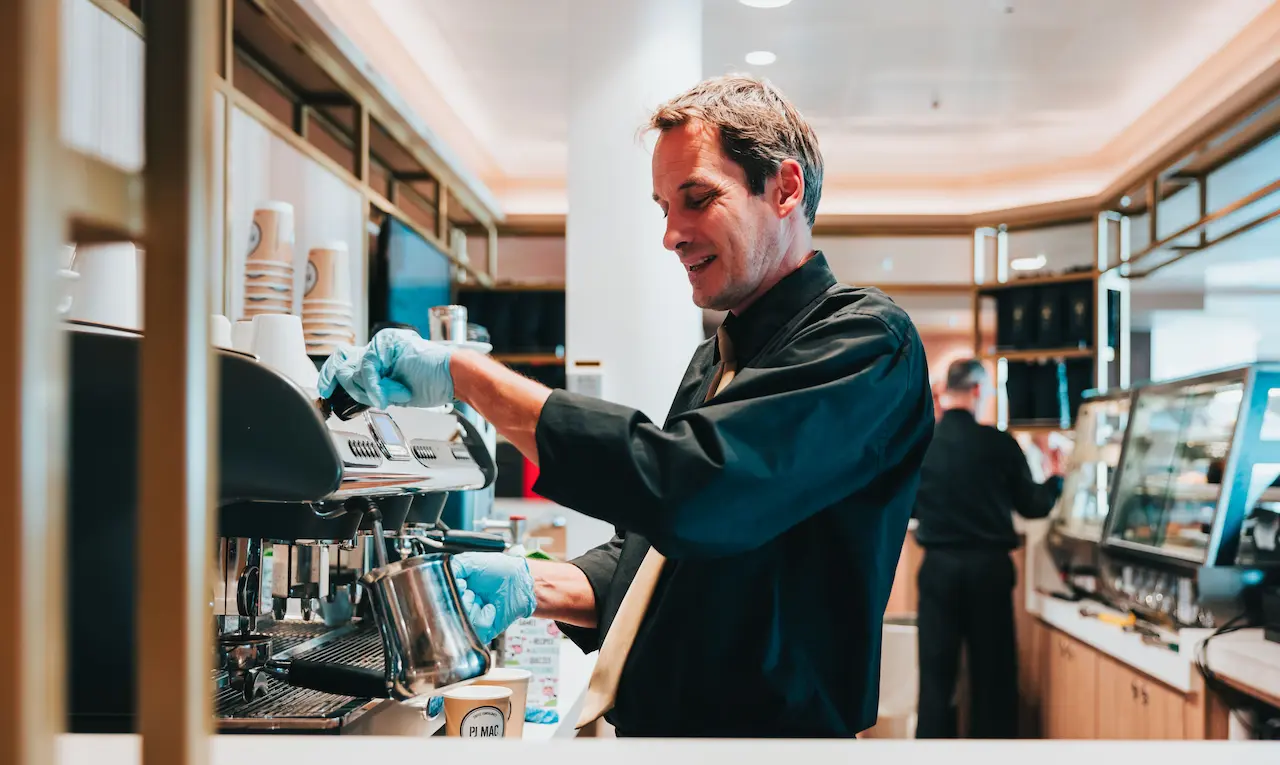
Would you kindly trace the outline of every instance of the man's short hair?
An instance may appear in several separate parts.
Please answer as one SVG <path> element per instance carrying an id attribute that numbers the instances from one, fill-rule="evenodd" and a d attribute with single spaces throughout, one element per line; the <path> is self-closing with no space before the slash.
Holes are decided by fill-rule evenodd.
<path id="1" fill-rule="evenodd" d="M 987 371 L 980 361 L 971 358 L 954 361 L 948 367 L 946 379 L 946 390 L 954 392 L 970 392 L 973 387 L 981 385 L 987 380 Z"/>
<path id="2" fill-rule="evenodd" d="M 664 131 L 683 126 L 692 120 L 705 122 L 717 129 L 723 151 L 734 162 L 744 169 L 750 193 L 758 196 L 764 193 L 767 180 L 777 174 L 783 160 L 794 159 L 800 164 L 805 184 L 803 204 L 808 225 L 813 227 L 820 198 L 823 178 L 823 161 L 816 134 L 801 114 L 776 87 L 766 81 L 744 75 L 727 75 L 706 80 L 657 108 L 649 120 L 648 129 Z"/>

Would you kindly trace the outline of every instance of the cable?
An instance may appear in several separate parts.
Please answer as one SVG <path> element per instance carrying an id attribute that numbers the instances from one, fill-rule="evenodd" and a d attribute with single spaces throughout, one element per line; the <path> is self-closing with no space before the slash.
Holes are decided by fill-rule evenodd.
<path id="1" fill-rule="evenodd" d="M 1256 711 L 1266 706 L 1248 694 L 1238 690 L 1217 677 L 1208 664 L 1207 649 L 1209 642 L 1217 637 L 1257 626 L 1246 621 L 1243 612 L 1212 633 L 1195 648 L 1194 665 L 1205 680 L 1206 690 L 1217 694 L 1227 705 L 1231 713 L 1252 738 L 1258 735 L 1258 729 L 1247 717 L 1242 715 L 1243 710 Z"/>

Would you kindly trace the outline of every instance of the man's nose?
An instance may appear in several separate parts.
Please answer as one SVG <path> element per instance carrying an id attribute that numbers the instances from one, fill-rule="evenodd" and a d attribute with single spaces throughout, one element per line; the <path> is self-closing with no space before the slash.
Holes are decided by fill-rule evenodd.
<path id="1" fill-rule="evenodd" d="M 675 215 L 670 215 L 666 220 L 666 228 L 663 241 L 665 249 L 677 252 L 688 242 Z"/>

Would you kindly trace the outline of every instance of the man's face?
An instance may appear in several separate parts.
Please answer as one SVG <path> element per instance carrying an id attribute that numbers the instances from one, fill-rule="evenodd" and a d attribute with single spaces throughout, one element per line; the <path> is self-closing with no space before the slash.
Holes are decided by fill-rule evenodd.
<path id="1" fill-rule="evenodd" d="M 701 308 L 724 311 L 733 310 L 757 294 L 763 281 L 782 256 L 779 207 L 771 202 L 776 196 L 776 180 L 770 179 L 764 195 L 754 196 L 749 191 L 744 170 L 722 153 L 717 129 L 697 120 L 662 133 L 655 148 L 652 165 L 655 201 L 661 206 L 666 218 L 664 246 L 678 255 L 692 286 L 694 303 Z"/>

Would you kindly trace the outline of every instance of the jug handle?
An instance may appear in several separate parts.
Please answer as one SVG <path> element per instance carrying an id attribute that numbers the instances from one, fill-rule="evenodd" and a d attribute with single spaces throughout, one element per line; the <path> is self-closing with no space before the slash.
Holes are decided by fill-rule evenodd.
<path id="1" fill-rule="evenodd" d="M 293 659 L 269 661 L 264 670 L 271 676 L 293 686 L 356 698 L 390 698 L 390 692 L 383 672 L 349 665 Z"/>

